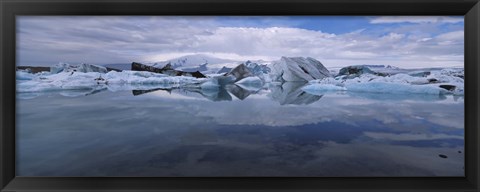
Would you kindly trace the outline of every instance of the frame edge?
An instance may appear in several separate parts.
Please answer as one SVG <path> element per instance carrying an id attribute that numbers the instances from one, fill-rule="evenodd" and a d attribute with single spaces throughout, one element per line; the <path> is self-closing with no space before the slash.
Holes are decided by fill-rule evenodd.
<path id="1" fill-rule="evenodd" d="M 480 132 L 479 132 L 478 114 L 480 106 L 478 101 L 480 100 L 480 92 L 478 84 L 480 72 L 480 62 L 479 58 L 480 40 L 480 4 L 478 1 L 465 15 L 465 39 L 469 39 L 465 43 L 465 62 L 471 64 L 465 66 L 470 68 L 465 73 L 465 75 L 469 80 L 465 82 L 467 87 L 471 88 L 471 90 L 466 90 L 466 99 L 469 103 L 469 106 L 466 106 L 466 116 L 466 120 L 471 120 L 464 123 L 471 125 L 472 129 L 465 129 L 466 140 L 465 141 L 465 151 L 471 155 L 466 160 L 465 175 L 469 181 L 469 182 L 473 184 L 475 189 L 479 191 L 479 185 L 480 181 L 478 176 L 480 169 L 480 154 L 478 150 L 479 144 Z M 477 147 L 477 149 L 471 147 L 473 146 Z"/>
<path id="2" fill-rule="evenodd" d="M 470 94 L 466 98 L 469 103 L 469 110 L 465 112 L 474 112 L 465 114 L 471 121 L 467 122 L 476 129 L 465 130 L 465 134 L 469 139 L 464 141 L 468 144 L 464 146 L 476 146 L 464 149 L 468 154 L 476 154 L 471 158 L 466 159 L 466 164 L 465 173 L 468 180 L 473 186 L 475 191 L 479 190 L 479 185 L 480 181 L 478 176 L 480 168 L 480 155 L 478 151 L 480 134 L 478 130 L 479 126 L 477 118 L 479 107 L 480 93 L 478 83 L 480 72 L 479 64 L 480 32 L 480 3 L 477 2 L 465 15 L 465 39 L 469 39 L 465 43 L 465 63 L 476 64 L 469 66 L 469 70 L 467 70 L 466 75 L 469 79 L 465 85 L 469 87 L 475 87 L 475 90 L 466 90 Z M 15 85 L 8 84 L 12 79 L 15 75 L 11 70 L 12 68 L 10 62 L 15 62 L 15 59 L 9 58 L 9 55 L 14 53 L 15 43 L 9 43 L 8 39 L 15 36 L 15 32 L 4 32 L 4 30 L 15 25 L 15 21 L 12 25 L 7 21 L 13 17 L 14 19 L 14 14 L 11 10 L 5 9 L 5 5 L 9 3 L 9 1 L 0 0 L 0 54 L 0 82 L 2 86 L 0 86 L 0 105 L 1 111 L 0 124 L 1 128 L 0 133 L 1 142 L 0 143 L 0 191 L 9 190 L 3 188 L 16 179 L 14 170 L 9 163 L 15 163 L 14 158 L 15 153 L 9 149 L 10 145 L 15 144 L 14 133 L 6 129 L 13 120 L 5 117 L 12 117 L 12 114 L 7 114 L 10 106 L 15 107 L 15 103 L 11 103 L 11 98 L 4 97 L 7 95 L 15 94 Z M 12 100 L 15 101 L 15 95 Z M 466 165 L 474 165 L 469 167 Z"/>

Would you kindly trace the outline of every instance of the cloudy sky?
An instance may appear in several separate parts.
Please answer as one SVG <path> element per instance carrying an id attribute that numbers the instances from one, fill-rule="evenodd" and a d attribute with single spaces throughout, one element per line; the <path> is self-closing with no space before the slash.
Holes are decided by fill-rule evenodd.
<path id="1" fill-rule="evenodd" d="M 50 66 L 60 62 L 101 64 L 141 62 L 158 62 L 189 54 L 204 54 L 241 61 L 250 59 L 277 60 L 282 56 L 308 56 L 319 60 L 327 67 L 337 67 L 356 64 L 384 64 L 407 68 L 459 66 L 464 66 L 464 16 L 419 16 L 415 17 L 397 16 L 363 17 L 337 16 L 302 16 L 236 17 L 214 16 L 210 17 L 186 16 L 86 16 L 19 16 L 17 20 L 17 65 Z"/>

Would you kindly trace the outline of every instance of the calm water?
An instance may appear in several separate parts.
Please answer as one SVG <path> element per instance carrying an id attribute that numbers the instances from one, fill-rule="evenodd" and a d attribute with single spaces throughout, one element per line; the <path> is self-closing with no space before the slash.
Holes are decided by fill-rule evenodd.
<path id="1" fill-rule="evenodd" d="M 302 84 L 288 83 L 257 91 L 251 91 L 235 86 L 215 91 L 185 90 L 156 90 L 147 91 L 137 90 L 112 92 L 107 90 L 96 92 L 69 91 L 39 94 L 17 94 L 17 175 L 22 176 L 327 176 L 464 176 L 464 100 L 453 96 L 417 95 L 396 95 L 338 92 L 313 95 L 300 90 Z"/>

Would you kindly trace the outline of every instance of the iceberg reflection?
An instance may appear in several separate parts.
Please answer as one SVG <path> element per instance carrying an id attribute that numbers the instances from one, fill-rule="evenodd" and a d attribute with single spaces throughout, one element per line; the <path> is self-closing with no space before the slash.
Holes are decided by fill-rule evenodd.
<path id="1" fill-rule="evenodd" d="M 273 101 L 275 101 L 281 105 L 309 105 L 318 101 L 325 95 L 348 95 L 349 97 L 356 98 L 380 101 L 404 101 L 408 100 L 432 102 L 446 100 L 449 95 L 439 94 L 402 94 L 380 93 L 345 91 L 306 91 L 302 89 L 308 84 L 304 82 L 284 82 L 282 83 L 271 83 L 263 85 L 247 84 L 229 84 L 223 85 L 217 88 L 205 89 L 198 87 L 173 87 L 160 84 L 147 84 L 131 85 L 127 84 L 113 85 L 103 85 L 91 89 L 68 90 L 37 92 L 21 92 L 17 93 L 17 99 L 32 99 L 38 97 L 59 94 L 68 97 L 80 97 L 95 94 L 106 91 L 115 92 L 129 90 L 135 96 L 137 96 L 158 91 L 165 91 L 169 93 L 175 92 L 190 97 L 194 96 L 188 93 L 196 93 L 196 95 L 211 101 L 232 101 L 234 97 L 240 100 L 244 100 L 253 95 L 265 96 Z M 463 96 L 454 95 L 454 101 L 463 100 Z"/>
<path id="2" fill-rule="evenodd" d="M 301 89 L 307 83 L 301 82 L 285 82 L 281 84 L 270 84 L 267 88 L 257 87 L 246 87 L 243 85 L 231 84 L 219 87 L 218 89 L 185 88 L 160 88 L 144 90 L 132 90 L 132 94 L 136 96 L 157 91 L 166 91 L 170 93 L 173 91 L 180 93 L 185 92 L 193 93 L 197 93 L 207 99 L 213 101 L 232 101 L 232 95 L 241 100 L 245 100 L 250 96 L 256 94 L 261 95 L 266 93 L 261 90 L 267 90 L 268 92 L 267 97 L 274 101 L 278 102 L 281 105 L 285 105 L 289 104 L 296 105 L 306 105 L 311 104 L 319 100 L 324 95 L 317 95 L 311 94 L 306 92 Z"/>
<path id="3" fill-rule="evenodd" d="M 280 105 L 292 104 L 297 105 L 307 105 L 315 102 L 319 100 L 324 95 L 316 95 L 310 94 L 302 90 L 301 88 L 307 84 L 304 82 L 284 82 L 283 84 L 277 85 L 272 84 L 270 87 L 271 92 L 270 97 L 271 98 L 276 101 L 280 103 Z"/>

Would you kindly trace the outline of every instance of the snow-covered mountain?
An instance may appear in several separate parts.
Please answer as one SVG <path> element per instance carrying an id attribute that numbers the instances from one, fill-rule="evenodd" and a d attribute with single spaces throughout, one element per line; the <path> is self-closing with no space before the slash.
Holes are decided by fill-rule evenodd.
<path id="1" fill-rule="evenodd" d="M 160 68 L 167 64 L 171 64 L 174 69 L 186 71 L 209 71 L 215 69 L 220 69 L 224 66 L 231 64 L 237 64 L 241 61 L 237 61 L 229 59 L 225 59 L 207 55 L 205 54 L 193 54 L 191 55 L 187 55 L 172 59 L 165 61 L 156 62 L 152 66 Z"/>

